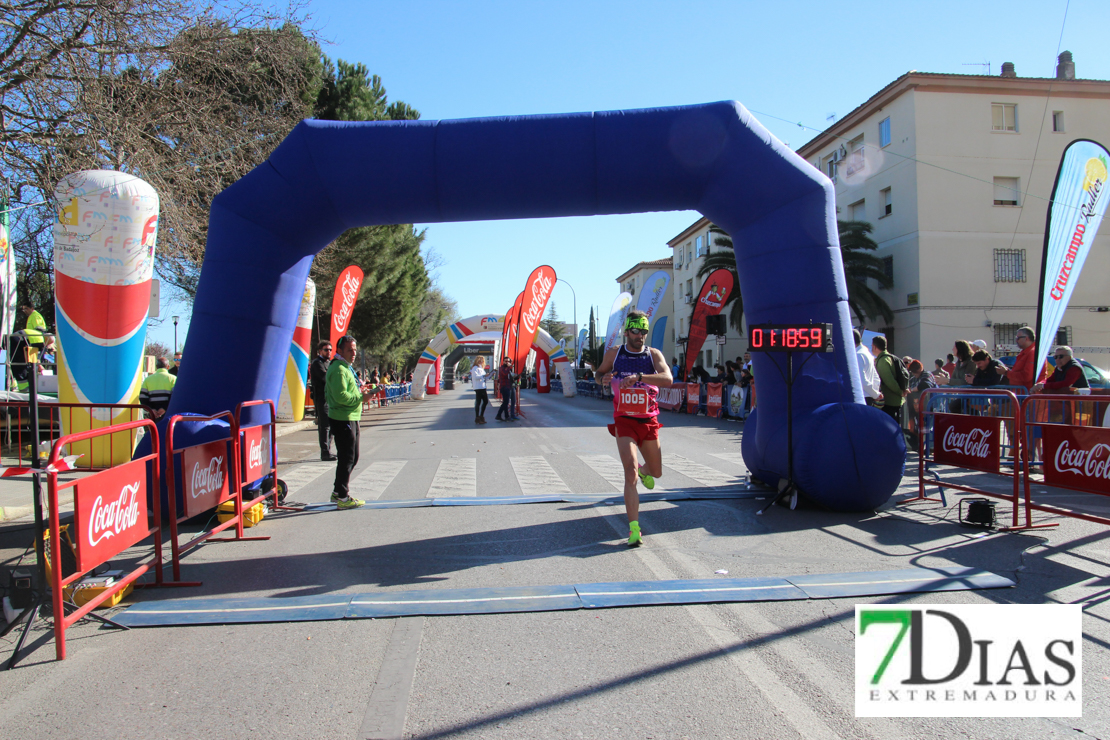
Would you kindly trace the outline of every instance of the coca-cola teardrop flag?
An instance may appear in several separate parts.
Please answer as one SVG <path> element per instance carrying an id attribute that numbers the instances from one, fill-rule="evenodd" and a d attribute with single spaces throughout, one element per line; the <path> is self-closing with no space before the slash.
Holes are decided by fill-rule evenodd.
<path id="1" fill-rule="evenodd" d="M 519 373 L 523 371 L 528 353 L 536 337 L 543 315 L 557 279 L 554 269 L 546 264 L 533 270 L 528 279 L 519 304 L 520 308 L 516 318 L 517 332 L 514 341 L 513 359 L 515 372 Z"/>
<path id="2" fill-rule="evenodd" d="M 346 333 L 349 327 L 351 318 L 364 278 L 364 273 L 357 265 L 350 265 L 340 274 L 335 287 L 332 307 L 330 340 L 334 348 L 337 348 L 338 339 Z"/>
<path id="3" fill-rule="evenodd" d="M 728 298 L 734 284 L 732 273 L 727 269 L 722 268 L 714 271 L 707 278 L 698 297 L 691 319 L 686 350 L 685 367 L 686 377 L 688 378 L 706 338 L 706 317 L 719 314 Z"/>

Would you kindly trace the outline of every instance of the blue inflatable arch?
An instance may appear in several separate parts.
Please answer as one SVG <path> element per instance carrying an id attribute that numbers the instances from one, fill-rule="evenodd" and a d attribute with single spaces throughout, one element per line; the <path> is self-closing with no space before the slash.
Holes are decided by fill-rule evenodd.
<path id="1" fill-rule="evenodd" d="M 689 107 L 470 120 L 355 123 L 307 120 L 298 125 L 266 162 L 219 195 L 212 204 L 207 248 L 187 340 L 190 360 L 180 373 L 169 412 L 214 413 L 253 398 L 276 398 L 312 257 L 348 228 L 367 225 L 575 216 L 674 210 L 698 210 L 733 236 L 746 314 L 750 322 L 832 322 L 837 351 L 809 359 L 794 390 L 795 480 L 811 499 L 836 510 L 865 510 L 886 502 L 900 481 L 906 445 L 892 419 L 864 404 L 853 349 L 831 182 L 775 138 L 738 103 L 722 102 Z M 769 358 L 755 356 L 759 411 L 747 422 L 741 450 L 752 474 L 771 484 L 787 475 L 786 385 Z"/>

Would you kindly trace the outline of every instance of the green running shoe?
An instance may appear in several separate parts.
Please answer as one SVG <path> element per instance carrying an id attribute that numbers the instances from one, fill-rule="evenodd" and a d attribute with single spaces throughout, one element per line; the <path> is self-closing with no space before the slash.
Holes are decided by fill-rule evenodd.
<path id="1" fill-rule="evenodd" d="M 643 541 L 638 521 L 630 522 L 630 533 L 627 544 L 631 548 L 640 546 Z"/>
<path id="2" fill-rule="evenodd" d="M 365 502 L 361 500 L 350 497 L 340 497 L 337 493 L 333 493 L 330 500 L 337 505 L 337 509 L 351 509 L 363 506 Z"/>
<path id="3" fill-rule="evenodd" d="M 655 483 L 654 478 L 644 472 L 642 467 L 639 467 L 637 471 L 639 477 L 644 486 L 649 490 L 654 489 Z"/>

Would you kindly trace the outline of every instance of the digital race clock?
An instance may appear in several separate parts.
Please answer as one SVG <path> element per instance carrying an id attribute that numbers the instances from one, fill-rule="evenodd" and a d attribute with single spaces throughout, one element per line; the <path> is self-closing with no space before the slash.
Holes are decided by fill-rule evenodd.
<path id="1" fill-rule="evenodd" d="M 832 335 L 832 325 L 828 323 L 817 323 L 813 324 L 762 324 L 749 327 L 750 344 L 749 352 L 792 352 L 796 351 L 815 352 L 829 352 L 833 350 L 831 339 Z"/>

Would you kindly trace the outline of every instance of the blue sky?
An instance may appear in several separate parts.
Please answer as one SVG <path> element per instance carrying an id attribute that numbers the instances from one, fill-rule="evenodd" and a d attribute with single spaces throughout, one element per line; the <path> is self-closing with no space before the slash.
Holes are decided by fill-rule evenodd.
<path id="1" fill-rule="evenodd" d="M 783 3 L 629 0 L 477 2 L 442 0 L 310 0 L 307 9 L 330 58 L 362 63 L 381 78 L 392 100 L 403 100 L 431 120 L 668 106 L 738 99 L 776 136 L 797 149 L 828 124 L 830 115 L 843 116 L 906 71 L 970 74 L 999 74 L 1002 62 L 1014 62 L 1018 76 L 1052 77 L 1058 48 L 1073 51 L 1077 77 L 1110 80 L 1110 4 L 1103 0 L 1013 0 L 1009 2 L 803 2 Z M 669 256 L 666 242 L 699 217 L 692 211 L 621 216 L 427 225 L 426 244 L 443 258 L 437 282 L 457 302 L 462 316 L 507 310 L 535 265 L 548 263 L 575 288 L 579 324 L 584 325 L 592 304 L 606 311 L 617 294 L 616 277 L 639 261 Z M 563 320 L 572 320 L 572 292 L 560 284 L 552 297 Z M 172 325 L 168 321 L 151 336 L 172 345 Z"/>

